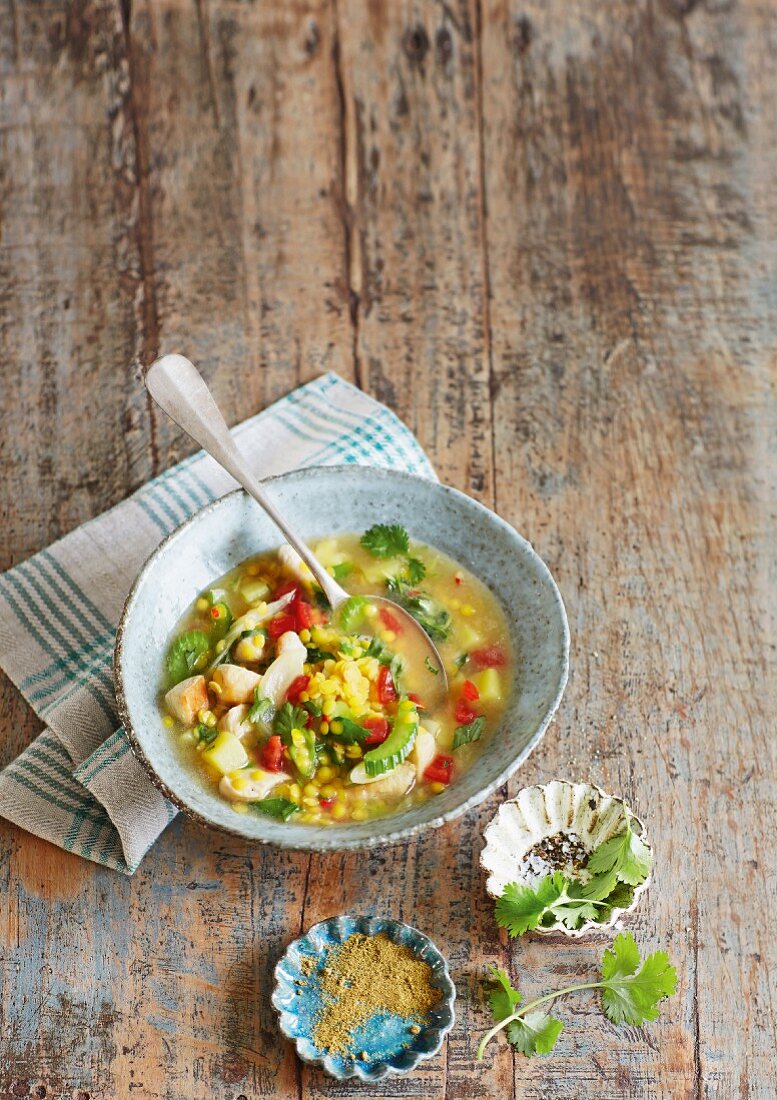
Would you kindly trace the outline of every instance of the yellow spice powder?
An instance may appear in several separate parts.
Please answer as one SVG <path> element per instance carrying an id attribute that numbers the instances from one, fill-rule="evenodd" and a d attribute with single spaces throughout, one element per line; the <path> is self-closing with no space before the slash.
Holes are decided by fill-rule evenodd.
<path id="1" fill-rule="evenodd" d="M 433 973 L 429 965 L 416 957 L 408 947 L 394 943 L 384 932 L 370 937 L 358 933 L 353 935 L 344 943 L 328 950 L 320 979 L 323 1001 L 316 1020 L 314 1040 L 319 1049 L 328 1049 L 331 1054 L 349 1054 L 354 1030 L 378 1012 L 384 1011 L 418 1021 L 427 1014 L 440 997 L 440 991 L 431 984 Z"/>

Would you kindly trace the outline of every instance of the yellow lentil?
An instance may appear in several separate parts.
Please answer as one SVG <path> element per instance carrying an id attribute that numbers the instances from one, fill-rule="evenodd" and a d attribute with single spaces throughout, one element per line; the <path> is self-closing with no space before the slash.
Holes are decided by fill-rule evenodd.
<path id="1" fill-rule="evenodd" d="M 432 782 L 430 785 L 431 792 L 435 794 L 439 794 L 443 792 L 446 788 L 446 784 L 439 782 Z"/>
<path id="2" fill-rule="evenodd" d="M 174 725 L 174 721 L 172 717 L 168 715 L 163 718 L 163 725 L 170 729 Z"/>
<path id="3" fill-rule="evenodd" d="M 304 643 L 309 643 L 311 640 L 311 633 L 308 629 L 304 629 L 299 633 L 300 640 Z"/>
<path id="4" fill-rule="evenodd" d="M 334 806 L 332 807 L 331 812 L 332 817 L 336 820 L 342 820 L 347 816 L 348 810 L 346 806 L 340 802 L 336 802 Z"/>
<path id="5" fill-rule="evenodd" d="M 210 604 L 207 598 L 203 597 L 199 597 L 196 602 L 196 609 L 201 612 L 205 611 L 209 608 Z"/>

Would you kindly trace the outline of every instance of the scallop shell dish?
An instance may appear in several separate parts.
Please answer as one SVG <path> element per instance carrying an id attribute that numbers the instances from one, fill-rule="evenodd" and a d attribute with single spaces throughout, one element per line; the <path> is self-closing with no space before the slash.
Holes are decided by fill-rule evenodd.
<path id="1" fill-rule="evenodd" d="M 508 884 L 516 883 L 534 888 L 540 880 L 558 871 L 585 884 L 590 876 L 585 867 L 592 851 L 629 827 L 647 844 L 644 825 L 628 808 L 622 799 L 606 793 L 594 785 L 556 780 L 547 784 L 523 788 L 515 798 L 502 804 L 484 832 L 485 845 L 479 862 L 488 874 L 486 889 L 492 897 L 500 897 Z M 536 929 L 541 935 L 561 930 L 567 936 L 578 937 L 592 930 L 612 926 L 623 913 L 633 910 L 649 882 L 649 876 L 634 892 L 633 899 L 626 908 L 614 908 L 606 922 L 585 921 L 579 929 L 571 930 L 558 923 Z"/>

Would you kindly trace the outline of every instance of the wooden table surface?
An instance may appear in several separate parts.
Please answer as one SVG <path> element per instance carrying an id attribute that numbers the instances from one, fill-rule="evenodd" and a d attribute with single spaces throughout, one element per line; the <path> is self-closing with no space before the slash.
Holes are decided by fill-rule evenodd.
<path id="1" fill-rule="evenodd" d="M 775 899 L 774 697 L 767 696 L 774 651 L 768 569 L 773 560 L 777 210 L 777 6 L 770 0 L 232 0 L 1 0 L 0 7 L 0 324 L 2 380 L 0 567 L 10 566 L 121 499 L 190 450 L 190 443 L 145 398 L 139 370 L 161 351 L 182 350 L 203 367 L 232 423 L 329 368 L 395 408 L 417 434 L 444 479 L 495 508 L 533 542 L 560 582 L 572 629 L 572 675 L 556 722 L 509 788 L 557 777 L 591 780 L 626 796 L 648 821 L 658 858 L 654 885 L 628 923 L 645 949 L 667 948 L 679 971 L 679 990 L 653 1026 L 615 1030 L 585 995 L 562 1006 L 567 1026 L 553 1055 L 526 1061 L 501 1043 L 475 1066 L 475 1042 L 488 1022 L 480 981 L 488 963 L 508 965 L 528 994 L 592 973 L 608 937 L 509 944 L 498 934 L 477 865 L 481 830 L 499 803 L 496 797 L 457 823 L 408 844 L 346 857 L 278 853 L 206 832 L 179 816 L 131 879 L 81 860 L 0 821 L 0 1097 L 197 1100 L 366 1096 L 301 1067 L 279 1034 L 269 1002 L 272 968 L 285 943 L 316 920 L 347 909 L 405 918 L 433 935 L 449 956 L 459 992 L 457 1024 L 443 1052 L 414 1076 L 368 1091 L 375 1098 L 766 1098 L 774 1095 Z M 39 728 L 16 691 L 3 679 L 0 763 L 8 763 Z"/>

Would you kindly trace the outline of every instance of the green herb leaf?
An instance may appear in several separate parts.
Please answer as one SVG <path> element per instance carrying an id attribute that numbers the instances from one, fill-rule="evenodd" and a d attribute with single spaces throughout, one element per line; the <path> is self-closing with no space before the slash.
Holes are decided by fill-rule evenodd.
<path id="1" fill-rule="evenodd" d="M 294 706 L 287 701 L 278 709 L 273 726 L 274 733 L 279 734 L 286 745 L 291 744 L 291 733 L 294 728 L 305 730 L 307 725 L 308 713 L 304 708 Z"/>
<path id="2" fill-rule="evenodd" d="M 391 577 L 387 579 L 387 588 L 393 599 L 414 617 L 433 641 L 443 641 L 447 639 L 451 625 L 451 617 L 449 612 L 428 594 L 418 591 L 401 577 Z"/>
<path id="3" fill-rule="evenodd" d="M 432 661 L 428 654 L 425 658 L 425 665 L 429 672 L 435 676 L 439 675 L 439 669 Z"/>
<path id="4" fill-rule="evenodd" d="M 321 704 L 313 700 L 310 700 L 302 704 L 304 708 L 313 718 L 320 718 L 323 712 Z"/>
<path id="5" fill-rule="evenodd" d="M 559 871 L 541 880 L 535 888 L 515 883 L 508 884 L 496 904 L 495 917 L 498 924 L 508 929 L 509 934 L 514 937 L 537 928 L 544 914 L 561 896 L 566 885 L 564 877 Z"/>
<path id="6" fill-rule="evenodd" d="M 399 525 L 391 525 L 377 524 L 368 529 L 362 536 L 360 541 L 362 546 L 374 556 L 383 559 L 395 557 L 408 552 L 409 546 L 409 537 L 407 531 Z"/>
<path id="7" fill-rule="evenodd" d="M 563 1028 L 562 1021 L 541 1011 L 536 1011 L 517 1018 L 507 1026 L 506 1036 L 511 1045 L 517 1050 L 527 1056 L 538 1054 L 546 1054 L 552 1051 Z"/>
<path id="8" fill-rule="evenodd" d="M 354 566 L 352 562 L 345 562 L 337 563 L 332 567 L 332 571 L 334 578 L 338 583 L 344 580 L 353 572 Z"/>
<path id="9" fill-rule="evenodd" d="M 308 646 L 307 649 L 306 662 L 312 664 L 319 663 L 329 659 L 335 659 L 335 656 L 333 652 L 322 650 L 314 646 Z"/>
<path id="10" fill-rule="evenodd" d="M 485 717 L 481 715 L 477 717 L 468 724 L 457 726 L 454 733 L 453 746 L 454 750 L 465 744 L 471 743 L 480 739 L 485 725 Z"/>
<path id="11" fill-rule="evenodd" d="M 255 701 L 251 707 L 248 715 L 249 721 L 253 724 L 271 725 L 275 717 L 276 709 L 272 701 L 267 698 L 263 698 L 258 695 L 262 685 L 255 689 Z"/>
<path id="12" fill-rule="evenodd" d="M 362 744 L 369 735 L 369 731 L 352 720 L 346 717 L 342 717 L 333 718 L 330 724 L 330 732 L 339 740 L 348 744 Z M 335 734 L 331 729 L 332 722 L 339 722 L 342 726 L 342 730 Z"/>
<path id="13" fill-rule="evenodd" d="M 456 670 L 460 671 L 469 658 L 469 653 L 463 653 L 454 659 L 453 663 Z"/>
<path id="14" fill-rule="evenodd" d="M 204 724 L 200 724 L 196 727 L 195 731 L 198 741 L 207 746 L 213 743 L 218 735 L 218 731 L 214 725 L 214 727 L 210 727 Z"/>
<path id="15" fill-rule="evenodd" d="M 351 596 L 341 607 L 339 611 L 339 619 L 342 630 L 346 633 L 352 633 L 356 630 L 363 618 L 369 601 L 364 597 L 360 596 Z"/>
<path id="16" fill-rule="evenodd" d="M 592 852 L 586 868 L 593 874 L 614 871 L 617 879 L 634 887 L 645 881 L 652 867 L 653 857 L 650 849 L 632 829 L 628 818 L 625 831 L 605 842 Z"/>
<path id="17" fill-rule="evenodd" d="M 605 950 L 602 965 L 603 991 L 602 996 L 604 1012 L 614 1024 L 624 1023 L 637 1026 L 657 1018 L 659 1001 L 675 993 L 677 978 L 676 971 L 669 961 L 665 951 L 658 951 L 646 957 L 641 966 L 638 947 L 631 933 L 620 933 L 615 939 L 611 950 Z"/>
<path id="18" fill-rule="evenodd" d="M 269 797 L 264 799 L 247 803 L 249 808 L 254 811 L 285 821 L 301 809 L 296 803 L 281 797 Z"/>
<path id="19" fill-rule="evenodd" d="M 167 660 L 167 671 L 170 683 L 173 686 L 195 674 L 206 666 L 210 651 L 210 640 L 203 631 L 193 630 L 184 633 L 175 640 L 168 651 Z"/>
<path id="20" fill-rule="evenodd" d="M 522 999 L 520 992 L 512 986 L 509 977 L 504 969 L 492 966 L 490 973 L 490 979 L 494 986 L 489 993 L 489 1001 L 494 1019 L 497 1022 L 502 1020 L 511 1015 Z"/>
<path id="21" fill-rule="evenodd" d="M 317 584 L 312 584 L 312 593 L 315 605 L 320 608 L 326 610 L 330 608 L 329 602 L 324 592 Z"/>
<path id="22" fill-rule="evenodd" d="M 427 570 L 424 562 L 417 558 L 409 557 L 403 575 L 407 582 L 411 585 L 416 585 L 422 581 L 426 575 Z"/>

